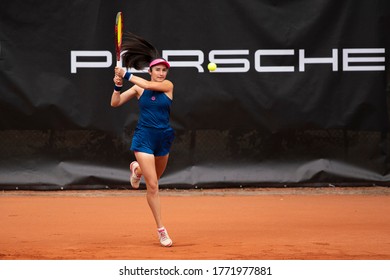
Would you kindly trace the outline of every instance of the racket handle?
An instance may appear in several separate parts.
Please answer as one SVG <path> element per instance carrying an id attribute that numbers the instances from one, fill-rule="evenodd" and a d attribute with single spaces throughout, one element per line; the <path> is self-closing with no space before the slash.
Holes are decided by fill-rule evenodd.
<path id="1" fill-rule="evenodd" d="M 116 63 L 116 67 L 122 67 L 121 62 L 122 61 L 117 61 Z"/>

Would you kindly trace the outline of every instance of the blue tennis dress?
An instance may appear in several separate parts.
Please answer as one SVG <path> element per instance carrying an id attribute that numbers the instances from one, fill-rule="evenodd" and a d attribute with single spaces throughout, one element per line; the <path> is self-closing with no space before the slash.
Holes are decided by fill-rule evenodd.
<path id="1" fill-rule="evenodd" d="M 138 101 L 140 112 L 138 122 L 132 141 L 131 150 L 135 152 L 142 152 L 155 155 L 156 156 L 164 156 L 169 153 L 174 137 L 174 131 L 170 125 L 170 109 L 172 101 L 165 93 L 156 91 L 146 90 L 145 89 Z"/>

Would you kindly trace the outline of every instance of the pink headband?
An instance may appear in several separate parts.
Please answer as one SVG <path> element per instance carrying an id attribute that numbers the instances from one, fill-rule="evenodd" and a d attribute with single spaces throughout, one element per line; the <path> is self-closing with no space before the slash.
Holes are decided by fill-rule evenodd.
<path id="1" fill-rule="evenodd" d="M 164 59 L 162 58 L 158 58 L 154 60 L 150 63 L 149 67 L 152 67 L 158 64 L 163 64 L 168 68 L 170 68 L 170 64 Z"/>

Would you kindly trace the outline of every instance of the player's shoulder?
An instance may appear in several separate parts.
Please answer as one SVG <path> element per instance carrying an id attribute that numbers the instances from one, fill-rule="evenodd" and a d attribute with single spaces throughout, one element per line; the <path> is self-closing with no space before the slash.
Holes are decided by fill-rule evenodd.
<path id="1" fill-rule="evenodd" d="M 174 87 L 173 82 L 169 81 L 171 80 L 164 79 L 166 80 L 162 81 L 173 88 Z"/>

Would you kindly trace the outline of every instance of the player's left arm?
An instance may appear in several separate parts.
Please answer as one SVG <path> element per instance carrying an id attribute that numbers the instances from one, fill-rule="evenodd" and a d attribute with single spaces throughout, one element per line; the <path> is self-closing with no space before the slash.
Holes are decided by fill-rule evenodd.
<path id="1" fill-rule="evenodd" d="M 173 90 L 173 84 L 170 80 L 165 80 L 161 82 L 156 82 L 147 80 L 135 75 L 131 74 L 131 79 L 130 77 L 129 81 L 138 86 L 144 89 L 157 91 L 164 92 L 170 95 L 172 94 Z M 115 68 L 115 72 L 117 76 L 123 77 L 125 73 L 125 71 L 121 68 Z"/>
<path id="2" fill-rule="evenodd" d="M 160 82 L 156 82 L 150 81 L 134 75 L 132 75 L 129 81 L 138 86 L 144 89 L 158 91 L 168 93 L 168 92 L 172 92 L 173 88 L 173 83 L 170 81 L 165 79 L 164 81 Z"/>

